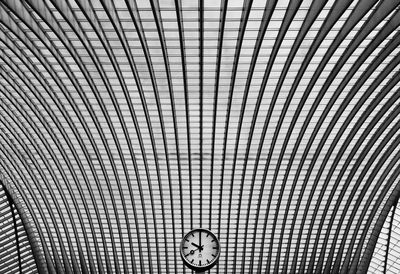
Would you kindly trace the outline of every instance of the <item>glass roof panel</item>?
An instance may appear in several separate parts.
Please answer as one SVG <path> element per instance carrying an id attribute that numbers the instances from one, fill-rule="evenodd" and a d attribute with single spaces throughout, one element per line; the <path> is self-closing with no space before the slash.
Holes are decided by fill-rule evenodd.
<path id="1" fill-rule="evenodd" d="M 134 1 L 61 1 L 43 2 L 5 1 L 0 4 L 0 172 L 19 193 L 32 216 L 46 265 L 65 270 L 87 268 L 89 272 L 188 273 L 179 256 L 179 243 L 184 233 L 195 227 L 206 227 L 218 234 L 222 249 L 220 261 L 211 273 L 296 272 L 352 272 L 366 268 L 372 255 L 371 272 L 381 269 L 383 252 L 378 239 L 376 258 L 368 250 L 381 218 L 398 181 L 398 108 L 399 66 L 398 5 L 389 1 L 329 1 L 325 4 L 318 1 L 157 1 L 138 0 Z M 393 247 L 390 252 L 395 259 L 397 250 Z M 388 256 L 391 269 L 397 269 Z"/>

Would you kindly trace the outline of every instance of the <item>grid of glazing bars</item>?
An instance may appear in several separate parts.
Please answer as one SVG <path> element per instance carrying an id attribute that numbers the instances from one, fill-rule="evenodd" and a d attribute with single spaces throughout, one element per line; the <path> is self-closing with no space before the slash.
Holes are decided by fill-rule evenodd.
<path id="1" fill-rule="evenodd" d="M 222 251 L 219 263 L 210 273 L 331 272 L 365 270 L 368 266 L 375 242 L 383 223 L 379 218 L 388 213 L 399 179 L 399 99 L 400 17 L 398 1 L 303 1 L 245 0 L 215 1 L 144 0 L 42 1 L 2 0 L 0 4 L 0 171 L 21 195 L 43 240 L 40 245 L 50 271 L 75 271 L 103 273 L 189 273 L 180 260 L 178 247 L 182 236 L 192 228 L 203 227 L 212 230 L 220 239 Z"/>

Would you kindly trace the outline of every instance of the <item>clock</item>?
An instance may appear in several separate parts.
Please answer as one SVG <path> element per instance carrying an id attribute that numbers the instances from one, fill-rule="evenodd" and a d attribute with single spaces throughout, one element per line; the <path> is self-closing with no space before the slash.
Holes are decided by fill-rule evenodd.
<path id="1" fill-rule="evenodd" d="M 194 270 L 199 272 L 208 270 L 214 266 L 217 262 L 219 258 L 220 254 L 220 246 L 218 238 L 210 231 L 206 229 L 201 228 L 197 228 L 192 230 L 186 234 L 183 238 L 181 242 L 180 249 L 180 253 L 183 261 L 185 265 Z"/>

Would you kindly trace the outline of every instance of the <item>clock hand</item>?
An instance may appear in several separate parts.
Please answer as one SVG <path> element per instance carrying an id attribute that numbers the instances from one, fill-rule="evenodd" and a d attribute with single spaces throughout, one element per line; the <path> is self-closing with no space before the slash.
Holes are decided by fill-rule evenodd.
<path id="1" fill-rule="evenodd" d="M 201 252 L 203 248 L 202 249 L 201 238 L 201 231 L 199 231 L 199 252 Z"/>
<path id="2" fill-rule="evenodd" d="M 190 255 L 193 255 L 195 251 L 196 250 L 190 250 L 190 252 L 184 255 L 186 257 Z"/>
<path id="3" fill-rule="evenodd" d="M 198 248 L 196 249 L 200 249 L 198 250 L 202 249 L 202 247 L 192 242 L 191 244 L 196 247 Z"/>

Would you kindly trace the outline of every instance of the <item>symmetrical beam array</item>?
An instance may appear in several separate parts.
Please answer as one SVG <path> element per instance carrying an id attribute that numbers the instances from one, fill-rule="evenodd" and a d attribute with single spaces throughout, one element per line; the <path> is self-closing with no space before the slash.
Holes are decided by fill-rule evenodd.
<path id="1" fill-rule="evenodd" d="M 210 273 L 347 273 L 367 270 L 379 233 L 399 191 L 400 159 L 400 5 L 398 0 L 303 0 L 67 0 L 0 0 L 0 172 L 18 195 L 32 218 L 45 268 L 51 273 L 73 272 L 92 273 L 189 273 L 180 260 L 178 247 L 182 236 L 192 228 L 203 227 L 212 230 L 220 239 L 222 251 L 219 263 Z"/>

